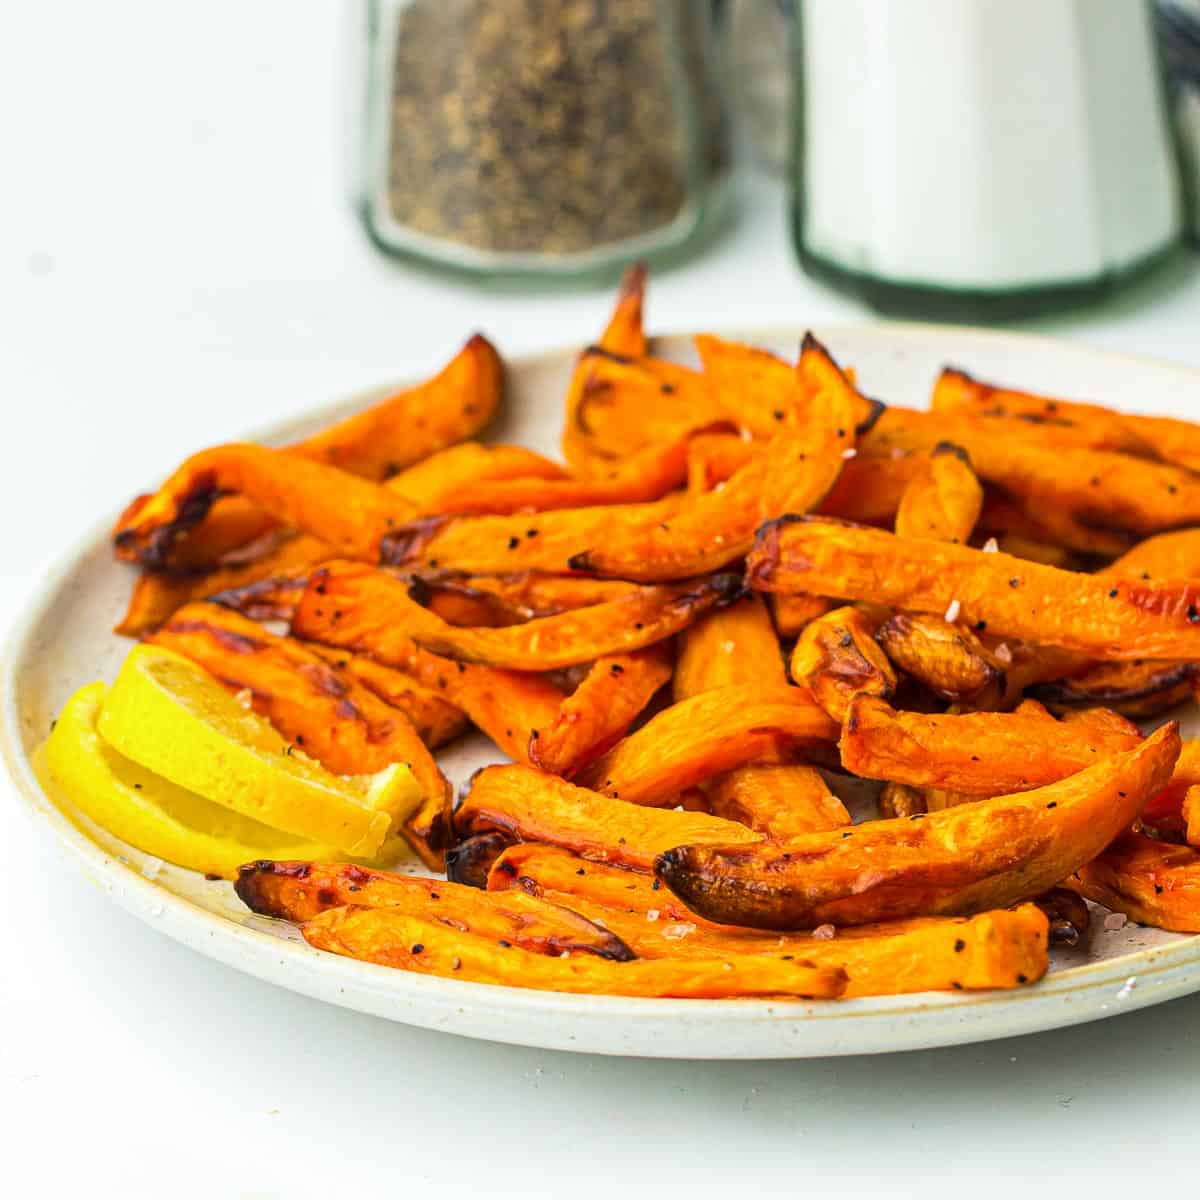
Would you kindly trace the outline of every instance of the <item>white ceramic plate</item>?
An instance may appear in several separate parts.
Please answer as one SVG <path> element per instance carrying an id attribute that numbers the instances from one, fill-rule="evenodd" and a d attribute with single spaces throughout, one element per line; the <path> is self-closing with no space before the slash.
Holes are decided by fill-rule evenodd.
<path id="1" fill-rule="evenodd" d="M 696 1058 L 784 1058 L 905 1050 L 1015 1035 L 1096 1019 L 1200 990 L 1200 937 L 1181 937 L 1132 925 L 1110 932 L 1095 920 L 1087 948 L 1056 955 L 1051 974 L 1038 985 L 1010 992 L 924 995 L 823 1002 L 633 1000 L 528 991 L 421 976 L 324 954 L 308 947 L 290 927 L 247 913 L 226 884 L 153 861 L 98 828 L 38 785 L 29 757 L 70 692 L 96 677 L 112 678 L 129 644 L 107 632 L 123 610 L 132 575 L 111 557 L 104 524 L 86 538 L 42 584 L 10 640 L 3 670 L 3 751 L 19 802 L 66 847 L 89 879 L 130 912 L 204 954 L 290 989 L 340 1005 L 418 1026 L 524 1045 L 612 1054 Z M 951 327 L 878 324 L 817 330 L 840 361 L 854 364 L 866 393 L 899 403 L 922 405 L 937 371 L 948 361 L 986 378 L 1144 411 L 1193 417 L 1200 403 L 1200 372 L 1095 352 L 1045 339 Z M 554 453 L 574 351 L 560 351 L 511 363 L 509 408 L 492 435 Z M 381 390 L 262 433 L 263 441 L 287 441 L 371 401 Z M 479 737 L 442 757 L 456 785 L 497 751 Z M 756 331 L 731 335 L 792 354 L 801 331 Z M 660 339 L 656 350 L 669 357 L 692 359 L 687 337 Z"/>

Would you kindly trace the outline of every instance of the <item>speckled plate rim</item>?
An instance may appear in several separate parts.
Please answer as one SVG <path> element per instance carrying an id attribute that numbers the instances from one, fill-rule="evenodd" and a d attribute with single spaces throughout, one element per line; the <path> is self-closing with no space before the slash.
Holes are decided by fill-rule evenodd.
<path id="1" fill-rule="evenodd" d="M 705 1059 L 793 1058 L 888 1052 L 952 1045 L 1042 1031 L 1140 1009 L 1200 990 L 1200 935 L 1055 972 L 1037 985 L 1008 992 L 938 993 L 832 1002 L 694 1001 L 635 999 L 532 991 L 421 976 L 325 954 L 299 940 L 235 922 L 167 890 L 97 843 L 42 789 L 23 744 L 18 699 L 20 678 L 34 630 L 53 615 L 65 576 L 107 539 L 111 519 L 89 531 L 31 591 L 21 617 L 9 633 L 0 665 L 0 751 L 19 802 L 31 818 L 60 844 L 89 880 L 129 913 L 198 952 L 258 978 L 329 1003 L 424 1028 L 521 1045 L 615 1055 Z M 819 333 L 836 348 L 838 340 L 969 341 L 1051 348 L 1184 376 L 1200 398 L 1200 370 L 1084 348 L 1043 337 L 966 327 L 879 322 L 867 325 L 823 326 Z M 266 443 L 286 438 L 292 428 L 312 424 L 366 404 L 386 388 L 374 388 L 249 435 Z M 770 344 L 797 339 L 799 327 L 727 331 L 723 336 Z M 571 359 L 579 347 L 515 357 L 507 363 L 513 372 Z"/>

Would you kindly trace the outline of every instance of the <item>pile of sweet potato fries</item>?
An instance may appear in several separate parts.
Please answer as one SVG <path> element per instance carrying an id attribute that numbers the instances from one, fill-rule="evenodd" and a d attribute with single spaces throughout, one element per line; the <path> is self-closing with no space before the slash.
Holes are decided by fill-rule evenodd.
<path id="1" fill-rule="evenodd" d="M 297 922 L 309 943 L 332 952 L 430 974 L 557 991 L 679 997 L 828 997 L 1019 986 L 1045 974 L 1049 944 L 1086 937 L 1089 900 L 1161 929 L 1200 932 L 1200 743 L 1183 744 L 1173 721 L 1146 734 L 1136 725 L 1192 697 L 1200 661 L 1200 426 L 1004 389 L 949 368 L 934 382 L 931 412 L 879 403 L 809 334 L 795 362 L 712 336 L 696 337 L 700 370 L 654 357 L 643 328 L 644 270 L 633 268 L 599 342 L 581 353 L 565 401 L 561 464 L 522 447 L 475 441 L 503 404 L 503 365 L 487 340 L 474 336 L 438 376 L 293 446 L 225 445 L 198 453 L 120 517 L 114 547 L 142 570 L 119 631 L 180 651 L 240 693 L 302 751 L 337 773 L 362 774 L 408 762 L 425 798 L 400 831 L 441 881 L 345 863 L 256 862 L 243 866 L 236 890 L 254 911 Z M 434 753 L 471 725 L 488 735 L 506 761 L 477 772 L 457 808 Z M 877 817 L 853 824 L 839 792 L 848 775 L 881 782 Z"/>

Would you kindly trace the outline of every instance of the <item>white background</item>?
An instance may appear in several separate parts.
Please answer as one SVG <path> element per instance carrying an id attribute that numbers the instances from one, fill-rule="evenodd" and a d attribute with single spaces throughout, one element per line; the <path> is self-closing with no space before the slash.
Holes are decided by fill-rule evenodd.
<path id="1" fill-rule="evenodd" d="M 5 915 L 0 963 L 0 1194 L 161 1196 L 472 1195 L 570 1196 L 656 1194 L 987 1196 L 1016 1190 L 1135 1195 L 1192 1171 L 1200 1102 L 1200 997 L 1060 1033 L 952 1050 L 868 1059 L 733 1065 L 607 1060 L 473 1043 L 339 1011 L 250 980 L 182 949 L 120 912 L 80 880 L 0 792 Z M 5 3 L 0 6 L 0 554 L 0 625 L 6 627 L 43 570 L 80 530 L 195 448 L 381 379 L 428 371 L 478 326 L 509 353 L 588 339 L 600 325 L 609 298 L 597 292 L 534 297 L 471 289 L 382 260 L 367 244 L 342 200 L 337 99 L 343 12 L 335 2 Z M 661 329 L 858 318 L 860 309 L 800 276 L 785 236 L 783 196 L 769 182 L 745 183 L 740 226 L 699 262 L 653 282 L 651 321 Z M 1083 341 L 1200 365 L 1200 273 L 1194 260 L 1090 313 L 1041 321 L 1038 327 Z"/>

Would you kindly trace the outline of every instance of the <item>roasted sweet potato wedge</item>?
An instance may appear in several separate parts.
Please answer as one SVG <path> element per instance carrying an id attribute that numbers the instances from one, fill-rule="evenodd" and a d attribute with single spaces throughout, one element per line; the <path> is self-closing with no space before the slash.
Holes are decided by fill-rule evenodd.
<path id="1" fill-rule="evenodd" d="M 947 621 L 944 616 L 902 612 L 893 615 L 877 630 L 876 639 L 894 665 L 951 703 L 986 709 L 998 707 L 1005 695 L 1006 685 L 1004 667 L 971 630 Z"/>
<path id="2" fill-rule="evenodd" d="M 522 572 L 509 575 L 447 575 L 418 576 L 419 586 L 431 599 L 420 601 L 439 611 L 437 597 L 451 595 L 468 599 L 483 607 L 480 611 L 490 611 L 493 618 L 488 624 L 507 625 L 607 602 L 637 591 L 638 585 L 627 581 L 593 579 L 588 577 L 548 575 L 536 572 Z"/>
<path id="3" fill-rule="evenodd" d="M 429 866 L 440 866 L 442 853 L 450 841 L 451 790 L 431 754 L 402 710 L 389 704 L 350 675 L 291 638 L 278 637 L 233 611 L 212 604 L 194 603 L 183 607 L 149 639 L 199 663 L 232 691 L 246 694 L 247 705 L 266 717 L 286 737 L 329 770 L 340 775 L 371 774 L 395 762 L 407 763 L 426 798 L 400 829 Z"/>
<path id="4" fill-rule="evenodd" d="M 1034 903 L 1047 917 L 1049 924 L 1049 941 L 1051 945 L 1075 947 L 1083 940 L 1090 926 L 1090 910 L 1084 901 L 1075 893 L 1063 888 L 1053 888 L 1035 898 Z"/>
<path id="5" fill-rule="evenodd" d="M 1103 570 L 1102 574 L 1147 580 L 1152 579 L 1163 581 L 1200 578 L 1200 529 L 1190 528 L 1160 534 L 1147 538 L 1123 554 Z"/>
<path id="6" fill-rule="evenodd" d="M 858 924 L 895 917 L 965 913 L 1007 906 L 1041 893 L 1089 862 L 1136 818 L 1146 801 L 1166 784 L 1180 748 L 1178 726 L 1170 723 L 1136 746 L 1065 779 L 1036 790 L 982 800 L 923 817 L 869 822 L 853 829 L 810 834 L 783 845 L 765 842 L 743 847 L 681 846 L 658 857 L 656 875 L 693 910 L 711 920 L 760 928 L 795 929 L 823 923 Z"/>
<path id="7" fill-rule="evenodd" d="M 1157 715 L 1180 703 L 1190 695 L 1198 668 L 1198 663 L 1166 660 L 1147 660 L 1135 659 L 1127 662 L 1099 663 L 1072 677 L 1038 684 L 1033 689 L 1033 695 L 1057 709 L 1064 710 L 1083 705 L 1102 705 L 1113 709 L 1128 717 L 1143 719 Z"/>
<path id="8" fill-rule="evenodd" d="M 1143 924 L 1179 932 L 1200 933 L 1200 851 L 1190 846 L 1166 843 L 1136 832 L 1125 832 L 1103 851 L 1063 880 L 1063 886 Z"/>
<path id="9" fill-rule="evenodd" d="M 672 676 L 672 658 L 668 645 L 660 644 L 627 654 L 607 656 L 596 660 L 573 693 L 564 699 L 553 722 L 531 734 L 528 754 L 530 763 L 544 771 L 570 778 L 618 741 Z"/>
<path id="10" fill-rule="evenodd" d="M 727 687 L 705 692 L 663 710 L 589 766 L 579 776 L 581 783 L 605 794 L 640 805 L 672 804 L 678 793 L 713 776 L 771 755 L 778 745 L 833 740 L 838 729 L 805 689 L 788 687 L 769 688 L 754 684 Z"/>
<path id="11" fill-rule="evenodd" d="M 1029 790 L 1062 779 L 1137 743 L 1139 735 L 1108 727 L 1101 729 L 1046 720 L 1020 713 L 927 714 L 897 711 L 881 700 L 861 693 L 850 702 L 839 743 L 844 768 L 867 778 L 890 780 L 921 788 L 942 788 L 974 795 L 992 796 Z"/>
<path id="12" fill-rule="evenodd" d="M 983 490 L 972 468 L 967 453 L 952 443 L 940 442 L 922 462 L 921 468 L 907 486 L 901 498 L 895 522 L 895 531 L 899 536 L 959 543 L 967 543 L 979 517 L 983 502 Z"/>
<path id="13" fill-rule="evenodd" d="M 843 803 L 831 791 L 818 771 L 813 767 L 800 764 L 769 764 L 742 766 L 716 778 L 709 789 L 709 801 L 714 815 L 739 822 L 771 839 L 782 841 L 807 833 L 849 826 L 850 817 Z"/>
<path id="14" fill-rule="evenodd" d="M 757 683 L 767 688 L 786 686 L 787 680 L 778 640 L 762 597 L 749 596 L 729 606 L 702 616 L 681 634 L 673 685 L 676 702 L 718 687 Z"/>
<path id="15" fill-rule="evenodd" d="M 584 952 L 617 961 L 627 961 L 634 956 L 619 938 L 572 911 L 523 892 L 491 893 L 449 882 L 367 869 L 353 864 L 325 864 L 264 860 L 240 866 L 235 891 L 246 906 L 258 914 L 300 923 L 330 909 L 346 905 L 389 909 L 484 937 L 505 939 L 522 949 L 545 954 Z"/>
<path id="16" fill-rule="evenodd" d="M 1185 841 L 1191 846 L 1200 846 L 1200 786 L 1194 784 L 1186 791 L 1181 807 L 1181 815 L 1185 825 L 1184 834 Z"/>
<path id="17" fill-rule="evenodd" d="M 242 593 L 245 598 L 244 614 L 258 619 L 273 619 L 279 615 L 279 606 L 268 599 L 269 587 L 260 587 L 256 593 L 243 593 L 248 585 L 295 578 L 312 566 L 333 556 L 332 548 L 315 538 L 299 535 L 286 537 L 261 556 L 244 563 L 222 567 L 196 575 L 176 575 L 146 572 L 138 577 L 125 614 L 113 632 L 130 637 L 139 637 L 159 626 L 184 604 L 231 592 Z"/>
<path id="18" fill-rule="evenodd" d="M 461 507 L 461 495 L 470 489 L 519 480 L 527 486 L 539 481 L 563 481 L 569 476 L 563 467 L 540 454 L 520 446 L 503 444 L 487 445 L 478 442 L 466 441 L 437 452 L 417 462 L 387 480 L 387 488 L 409 500 L 421 515 L 468 511 L 493 511 Z"/>
<path id="19" fill-rule="evenodd" d="M 661 641 L 680 631 L 702 614 L 738 598 L 742 593 L 741 579 L 734 575 L 717 575 L 671 585 L 651 586 L 607 602 L 502 628 L 476 629 L 414 621 L 410 626 L 413 640 L 430 651 L 459 660 L 519 670 L 553 670 L 595 660 L 600 657 L 631 652 Z M 379 613 L 387 604 L 383 583 L 404 593 L 403 585 L 385 576 L 373 594 L 372 608 Z M 403 605 L 397 602 L 387 618 L 403 624 Z"/>
<path id="20" fill-rule="evenodd" d="M 889 781 L 881 789 L 879 800 L 879 817 L 884 818 L 907 818 L 928 812 L 928 807 L 925 792 L 907 785 Z"/>
<path id="21" fill-rule="evenodd" d="M 530 952 L 508 942 L 452 930 L 443 925 L 385 908 L 372 909 L 353 906 L 328 910 L 302 925 L 302 933 L 311 945 L 340 955 L 423 973 L 476 982 L 573 993 L 678 998 L 716 998 L 783 995 L 807 998 L 837 998 L 845 989 L 846 973 L 839 968 L 817 967 L 795 956 L 765 953 L 758 955 L 728 955 L 714 959 L 609 961 L 590 954 L 555 957 Z"/>
<path id="22" fill-rule="evenodd" d="M 788 594 L 773 594 L 768 597 L 775 627 L 779 637 L 787 639 L 797 637 L 809 623 L 838 606 L 836 601 L 828 598 L 801 593 Z"/>
<path id="23" fill-rule="evenodd" d="M 454 820 L 459 837 L 498 831 L 513 841 L 537 841 L 571 850 L 590 858 L 649 871 L 660 852 L 684 841 L 725 845 L 759 841 L 759 835 L 739 824 L 701 813 L 655 809 L 633 804 L 583 788 L 522 765 L 491 766 L 476 774 Z"/>
<path id="24" fill-rule="evenodd" d="M 1200 658 L 1200 585 L 1195 583 L 1134 581 L 1070 572 L 964 546 L 897 537 L 882 531 L 813 517 L 784 518 L 763 526 L 749 559 L 747 579 L 758 590 L 836 595 L 922 612 L 942 613 L 957 602 L 959 619 L 974 628 L 981 620 L 991 634 L 1058 646 L 1110 661 L 1143 657 Z"/>
<path id="25" fill-rule="evenodd" d="M 783 936 L 713 924 L 688 911 L 672 894 L 645 875 L 583 860 L 548 847 L 526 845 L 509 848 L 493 867 L 488 889 L 522 889 L 588 915 L 616 931 L 624 930 L 639 957 L 702 957 L 721 952 L 753 953 L 765 948 L 809 958 L 824 965 L 843 967 L 849 976 L 846 996 L 1017 986 L 1041 978 L 1047 967 L 1047 918 L 1030 905 L 963 918 L 920 918 L 845 929 L 828 939 L 801 934 Z"/>
<path id="26" fill-rule="evenodd" d="M 569 560 L 624 526 L 671 521 L 685 502 L 683 492 L 646 504 L 557 510 L 535 515 L 424 518 L 393 530 L 386 542 L 384 561 L 391 565 L 428 572 L 449 571 L 473 574 L 508 574 L 527 571 L 570 573 Z"/>
<path id="27" fill-rule="evenodd" d="M 763 444 L 751 442 L 734 433 L 701 433 L 689 438 L 687 460 L 687 491 L 694 496 L 706 492 L 729 480 L 736 472 L 763 453 Z"/>
<path id="28" fill-rule="evenodd" d="M 861 691 L 876 697 L 890 697 L 895 691 L 897 680 L 892 666 L 874 638 L 875 623 L 862 609 L 844 606 L 816 619 L 807 625 L 798 639 L 791 658 L 791 674 L 796 683 L 808 689 L 821 707 L 837 722 L 844 720 L 850 699 Z"/>
<path id="29" fill-rule="evenodd" d="M 913 480 L 924 471 L 928 455 L 923 452 L 874 454 L 860 447 L 857 456 L 845 462 L 839 479 L 819 509 L 820 513 L 840 519 L 888 527 L 893 525 L 903 496 Z"/>

